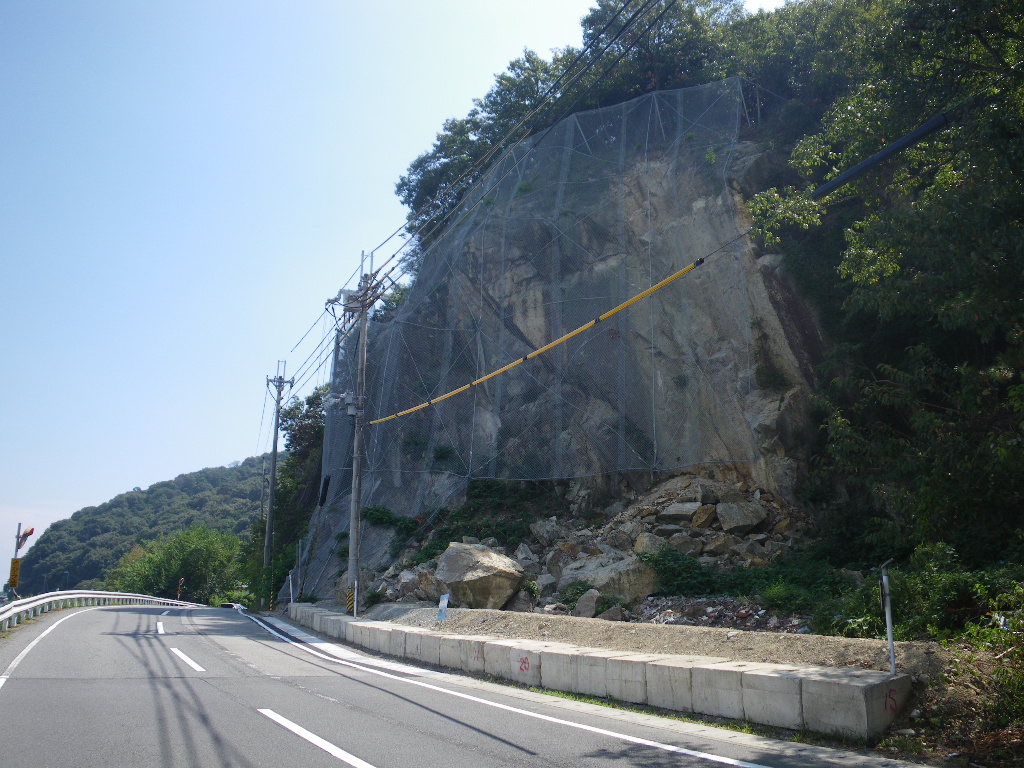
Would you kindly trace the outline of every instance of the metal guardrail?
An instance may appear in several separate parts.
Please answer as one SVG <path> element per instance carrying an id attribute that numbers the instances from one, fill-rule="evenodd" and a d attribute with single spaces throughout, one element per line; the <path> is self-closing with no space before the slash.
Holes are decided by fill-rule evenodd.
<path id="1" fill-rule="evenodd" d="M 17 600 L 0 607 L 0 631 L 4 631 L 31 618 L 46 612 L 70 607 L 112 605 L 162 605 L 187 608 L 204 608 L 209 606 L 182 601 L 138 594 L 87 590 L 70 590 L 47 593 L 43 595 Z"/>

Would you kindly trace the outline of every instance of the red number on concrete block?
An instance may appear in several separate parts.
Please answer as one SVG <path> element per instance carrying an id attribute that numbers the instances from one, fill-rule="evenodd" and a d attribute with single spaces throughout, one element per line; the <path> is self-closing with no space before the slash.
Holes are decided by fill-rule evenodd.
<path id="1" fill-rule="evenodd" d="M 885 700 L 885 708 L 890 712 L 894 713 L 897 711 L 898 707 L 896 699 L 896 691 L 894 688 L 890 688 Z"/>
<path id="2" fill-rule="evenodd" d="M 525 672 L 529 671 L 530 667 L 530 662 L 529 657 L 520 657 L 520 671 Z"/>

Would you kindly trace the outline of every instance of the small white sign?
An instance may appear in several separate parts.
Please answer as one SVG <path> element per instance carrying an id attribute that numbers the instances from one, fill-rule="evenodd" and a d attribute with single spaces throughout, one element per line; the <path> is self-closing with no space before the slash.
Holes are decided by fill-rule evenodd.
<path id="1" fill-rule="evenodd" d="M 441 596 L 439 604 L 438 616 L 437 621 L 440 623 L 445 620 L 450 594 L 445 594 Z"/>

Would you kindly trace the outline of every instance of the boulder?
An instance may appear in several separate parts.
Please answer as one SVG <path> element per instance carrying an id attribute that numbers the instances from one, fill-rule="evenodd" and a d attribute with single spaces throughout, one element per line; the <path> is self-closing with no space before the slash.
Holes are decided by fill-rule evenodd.
<path id="1" fill-rule="evenodd" d="M 703 552 L 707 555 L 725 555 L 731 553 L 741 540 L 736 537 L 726 534 L 714 536 L 705 543 Z"/>
<path id="2" fill-rule="evenodd" d="M 399 574 L 396 588 L 399 598 L 402 598 L 412 594 L 412 592 L 418 588 L 419 584 L 419 577 L 417 573 L 411 570 L 404 570 Z"/>
<path id="3" fill-rule="evenodd" d="M 562 540 L 555 543 L 555 547 L 565 553 L 568 557 L 573 558 L 577 557 L 581 552 L 579 545 L 575 542 L 567 540 Z"/>
<path id="4" fill-rule="evenodd" d="M 554 549 L 544 558 L 544 565 L 548 573 L 556 579 L 556 581 L 560 579 L 564 568 L 572 562 L 572 558 L 559 549 Z"/>
<path id="5" fill-rule="evenodd" d="M 658 515 L 659 521 L 666 523 L 690 522 L 693 518 L 695 514 L 702 505 L 696 501 L 690 502 L 679 502 L 673 503 L 662 509 Z"/>
<path id="6" fill-rule="evenodd" d="M 548 518 L 536 521 L 530 525 L 530 530 L 533 535 L 544 548 L 548 548 L 556 541 L 561 538 L 564 538 L 567 532 L 557 522 L 555 517 Z"/>
<path id="7" fill-rule="evenodd" d="M 716 506 L 708 505 L 701 505 L 694 514 L 691 524 L 693 528 L 698 528 L 705 529 L 709 528 L 713 525 L 717 518 Z"/>
<path id="8" fill-rule="evenodd" d="M 724 532 L 741 535 L 747 533 L 757 527 L 767 518 L 768 510 L 757 501 L 747 501 L 743 502 L 727 502 L 719 503 L 716 508 L 717 516 Z"/>
<path id="9" fill-rule="evenodd" d="M 540 596 L 545 597 L 554 594 L 557 581 L 557 579 L 551 575 L 546 573 L 542 573 L 535 580 L 538 586 Z"/>
<path id="10" fill-rule="evenodd" d="M 711 488 L 704 485 L 699 485 L 697 492 L 697 500 L 704 505 L 714 505 L 718 504 L 720 500 L 718 494 Z"/>
<path id="11" fill-rule="evenodd" d="M 536 556 L 525 542 L 520 543 L 515 552 L 515 558 L 518 560 L 537 560 Z"/>
<path id="12" fill-rule="evenodd" d="M 614 529 L 607 534 L 604 538 L 605 542 L 614 549 L 622 551 L 628 551 L 632 549 L 633 543 L 633 538 L 625 531 L 618 529 Z"/>
<path id="13" fill-rule="evenodd" d="M 515 561 L 522 567 L 526 578 L 535 580 L 539 576 L 543 569 L 541 564 L 534 560 L 517 560 Z"/>
<path id="14" fill-rule="evenodd" d="M 579 598 L 575 606 L 571 612 L 572 616 L 587 618 L 593 618 L 597 611 L 597 604 L 602 594 L 596 589 L 590 589 Z"/>
<path id="15" fill-rule="evenodd" d="M 736 553 L 744 556 L 749 555 L 754 556 L 764 561 L 768 556 L 767 549 L 756 541 L 746 540 L 737 545 L 734 549 Z"/>
<path id="16" fill-rule="evenodd" d="M 669 545 L 677 552 L 684 555 L 698 556 L 703 552 L 704 546 L 704 542 L 700 539 L 691 538 L 687 535 L 682 533 L 671 536 L 668 540 Z"/>
<path id="17" fill-rule="evenodd" d="M 516 612 L 533 612 L 536 606 L 536 601 L 530 593 L 526 589 L 521 589 L 516 594 L 514 598 L 505 606 L 505 610 Z"/>
<path id="18" fill-rule="evenodd" d="M 515 594 L 524 578 L 523 569 L 513 560 L 483 545 L 470 545 L 452 542 L 439 559 L 435 578 L 447 585 L 453 598 L 471 608 L 499 609 Z"/>
<path id="19" fill-rule="evenodd" d="M 435 574 L 428 569 L 418 570 L 417 579 L 417 585 L 420 592 L 425 595 L 427 600 L 434 602 L 438 601 L 443 593 L 448 591 L 447 586 L 439 581 Z M 471 545 L 459 545 L 462 546 L 473 546 Z"/>
<path id="20" fill-rule="evenodd" d="M 614 605 L 609 609 L 598 615 L 596 618 L 612 621 L 625 621 L 625 616 L 622 607 L 618 605 Z"/>
<path id="21" fill-rule="evenodd" d="M 595 556 L 582 559 L 571 564 L 564 569 L 558 586 L 560 590 L 573 580 L 583 580 L 590 584 L 602 594 L 621 599 L 625 603 L 630 604 L 643 599 L 657 591 L 657 578 L 654 570 L 633 556 L 622 559 L 614 559 L 610 562 L 608 556 Z"/>
<path id="22" fill-rule="evenodd" d="M 793 522 L 791 518 L 787 517 L 783 517 L 772 527 L 772 532 L 776 534 L 783 534 L 789 531 L 793 526 Z"/>
<path id="23" fill-rule="evenodd" d="M 633 549 L 636 554 L 655 553 L 660 551 L 668 545 L 666 539 L 651 533 L 641 533 L 637 538 L 635 543 Z"/>

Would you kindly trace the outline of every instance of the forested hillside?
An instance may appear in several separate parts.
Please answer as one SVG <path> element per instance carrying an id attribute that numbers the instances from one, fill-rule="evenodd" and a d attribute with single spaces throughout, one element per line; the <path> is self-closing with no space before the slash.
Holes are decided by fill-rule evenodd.
<path id="1" fill-rule="evenodd" d="M 568 111 L 615 104 L 647 91 L 700 84 L 728 76 L 745 77 L 747 138 L 775 154 L 765 173 L 768 190 L 742 190 L 759 226 L 764 252 L 781 251 L 791 276 L 817 308 L 831 337 L 832 356 L 818 372 L 820 433 L 802 496 L 817 510 L 837 561 L 876 564 L 890 556 L 905 558 L 919 545 L 943 541 L 974 565 L 1021 554 L 1024 442 L 1024 204 L 1024 13 L 1010 0 L 799 0 L 774 11 L 748 15 L 738 2 L 601 0 L 583 21 L 585 53 L 568 47 L 548 59 L 528 51 L 512 64 L 467 116 L 446 121 L 433 147 L 414 161 L 396 186 L 422 250 L 428 247 L 466 193 L 464 183 L 485 171 L 473 161 L 553 124 Z M 809 190 L 853 166 L 943 111 L 949 125 L 821 201 L 810 201 Z M 523 125 L 502 145 L 502 136 Z"/>
<path id="2" fill-rule="evenodd" d="M 261 487 L 264 458 L 254 457 L 232 466 L 211 468 L 180 475 L 172 480 L 157 483 L 144 490 L 137 488 L 100 505 L 79 510 L 69 518 L 52 524 L 28 552 L 22 564 L 20 593 L 29 594 L 67 587 L 99 587 L 106 572 L 137 544 L 197 526 L 237 534 L 245 532 L 260 516 Z"/>

